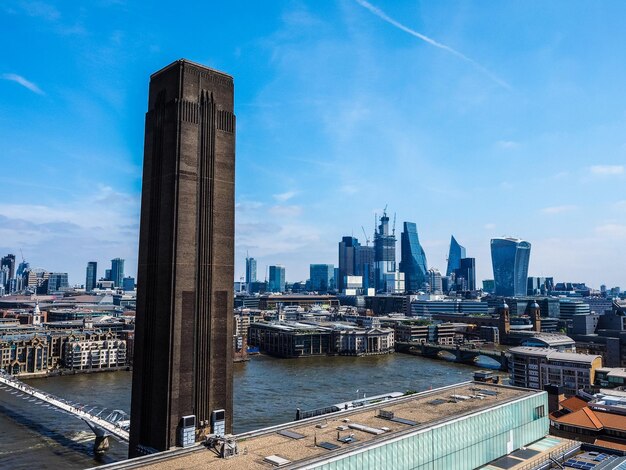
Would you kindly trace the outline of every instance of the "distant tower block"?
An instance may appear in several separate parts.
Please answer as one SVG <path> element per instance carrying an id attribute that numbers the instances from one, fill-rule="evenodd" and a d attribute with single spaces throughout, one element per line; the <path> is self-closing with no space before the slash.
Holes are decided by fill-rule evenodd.
<path id="1" fill-rule="evenodd" d="M 177 445 L 177 430 L 183 427 L 182 417 L 196 416 L 197 438 L 209 431 L 212 410 L 224 410 L 226 434 L 232 431 L 232 363 L 234 251 L 234 204 L 235 128 L 233 79 L 228 75 L 185 60 L 178 60 L 151 76 L 145 130 L 143 183 L 137 287 L 137 309 L 129 454 L 135 456 L 152 450 L 163 451 Z"/>
<path id="2" fill-rule="evenodd" d="M 530 307 L 530 316 L 533 323 L 533 330 L 537 332 L 541 332 L 541 314 L 540 307 L 537 302 L 533 300 L 533 302 Z"/>
<path id="3" fill-rule="evenodd" d="M 505 337 L 505 336 L 509 334 L 511 329 L 510 326 L 510 313 L 509 308 L 504 299 L 498 308 L 499 320 L 499 332 L 501 342 Z"/>

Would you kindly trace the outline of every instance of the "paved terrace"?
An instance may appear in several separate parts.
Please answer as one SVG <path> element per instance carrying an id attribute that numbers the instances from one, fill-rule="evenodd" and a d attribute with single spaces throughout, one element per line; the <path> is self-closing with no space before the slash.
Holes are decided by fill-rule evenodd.
<path id="1" fill-rule="evenodd" d="M 537 391 L 473 382 L 463 383 L 360 408 L 294 422 L 236 436 L 239 448 L 239 455 L 228 459 L 222 459 L 203 446 L 167 452 L 107 466 L 111 468 L 198 469 L 202 468 L 217 469 L 269 469 L 277 467 L 263 460 L 269 456 L 278 456 L 292 463 L 279 468 L 297 468 L 305 464 L 310 464 L 319 458 L 335 456 L 355 450 L 359 447 L 372 445 L 477 411 L 487 409 L 526 396 L 538 393 Z M 379 430 L 389 428 L 378 434 L 348 427 L 356 424 Z M 380 410 L 393 413 L 395 421 L 378 417 Z M 349 443 L 338 442 L 338 435 L 342 438 L 352 435 L 357 440 Z M 328 443 L 338 446 L 333 451 L 319 446 L 323 443 Z M 289 438 L 279 433 L 286 431 L 296 434 Z M 337 430 L 341 426 L 346 426 L 345 430 Z"/>

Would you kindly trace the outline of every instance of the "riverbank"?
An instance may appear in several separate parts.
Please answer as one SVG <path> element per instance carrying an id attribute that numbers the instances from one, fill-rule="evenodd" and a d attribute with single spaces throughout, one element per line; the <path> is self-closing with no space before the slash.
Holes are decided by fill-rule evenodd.
<path id="1" fill-rule="evenodd" d="M 132 366 L 121 366 L 119 367 L 113 367 L 94 369 L 56 369 L 38 373 L 21 373 L 16 377 L 23 380 L 44 378 L 62 376 L 68 376 L 88 374 L 93 374 L 109 372 L 128 371 L 132 371 Z"/>

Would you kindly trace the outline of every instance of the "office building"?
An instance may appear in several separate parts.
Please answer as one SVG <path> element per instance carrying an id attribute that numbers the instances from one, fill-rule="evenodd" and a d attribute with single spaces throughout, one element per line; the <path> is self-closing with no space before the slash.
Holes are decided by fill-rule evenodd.
<path id="1" fill-rule="evenodd" d="M 527 286 L 527 295 L 532 296 L 547 295 L 552 289 L 554 285 L 553 278 L 541 277 L 528 277 Z"/>
<path id="2" fill-rule="evenodd" d="M 7 267 L 3 267 L 1 268 L 0 269 L 0 296 L 4 295 L 8 292 L 10 280 L 9 277 L 9 271 Z"/>
<path id="3" fill-rule="evenodd" d="M 374 247 L 366 245 L 367 246 L 357 246 L 355 250 L 355 275 L 362 277 L 362 285 L 365 290 L 369 288 L 374 289 L 376 281 L 375 280 L 374 253 Z"/>
<path id="4" fill-rule="evenodd" d="M 250 292 L 250 288 L 251 284 L 257 282 L 257 263 L 256 259 L 246 256 L 246 265 L 245 280 L 248 292 Z"/>
<path id="5" fill-rule="evenodd" d="M 97 341 L 87 339 L 71 338 L 63 344 L 64 352 L 64 365 L 66 369 L 74 370 L 113 368 L 126 366 L 127 346 L 126 342 L 120 339 L 109 339 Z"/>
<path id="6" fill-rule="evenodd" d="M 466 291 L 472 291 L 476 290 L 475 258 L 462 258 L 460 261 L 460 266 L 454 272 L 457 290 Z"/>
<path id="7" fill-rule="evenodd" d="M 111 261 L 111 265 L 110 280 L 114 282 L 115 287 L 122 287 L 122 284 L 124 276 L 124 260 L 120 258 L 116 258 Z"/>
<path id="8" fill-rule="evenodd" d="M 129 292 L 134 290 L 135 288 L 135 278 L 129 276 L 124 278 L 122 282 L 122 286 L 123 290 Z"/>
<path id="9" fill-rule="evenodd" d="M 334 265 L 330 264 L 310 264 L 310 276 L 311 290 L 322 293 L 326 293 L 331 287 L 331 283 L 333 282 L 334 274 Z"/>
<path id="10" fill-rule="evenodd" d="M 525 296 L 527 291 L 527 284 L 529 261 L 531 245 L 529 242 L 513 238 L 495 238 L 491 240 L 491 252 L 495 286 L 495 294 L 499 296 Z"/>
<path id="11" fill-rule="evenodd" d="M 386 279 L 386 274 L 392 274 L 396 272 L 396 247 L 395 226 L 390 234 L 389 228 L 389 218 L 385 211 L 380 219 L 380 223 L 374 235 L 374 255 L 375 277 L 375 286 L 376 292 L 387 292 Z"/>
<path id="12" fill-rule="evenodd" d="M 7 267 L 7 286 L 9 280 L 14 278 L 16 274 L 16 259 L 14 254 L 8 254 L 0 259 L 0 270 Z"/>
<path id="13" fill-rule="evenodd" d="M 403 227 L 403 231 L 401 234 L 401 259 L 399 268 L 400 272 L 404 273 L 405 289 L 409 292 L 416 292 L 423 289 L 428 280 L 426 255 L 419 241 L 416 224 L 411 222 L 404 222 Z"/>
<path id="14" fill-rule="evenodd" d="M 317 324 L 301 323 L 293 321 L 274 323 L 258 322 L 250 324 L 248 340 L 250 345 L 258 347 L 261 351 L 274 356 L 292 358 L 329 355 L 351 355 L 358 356 L 367 355 L 388 354 L 394 352 L 394 330 L 389 328 L 356 328 L 335 323 L 329 324 L 321 323 Z"/>
<path id="15" fill-rule="evenodd" d="M 357 261 L 357 250 L 360 246 L 358 239 L 350 236 L 344 236 L 338 246 L 338 259 L 339 263 L 338 268 L 339 272 L 336 280 L 337 290 L 342 291 L 345 287 L 345 277 L 350 276 L 357 275 L 356 269 Z"/>
<path id="16" fill-rule="evenodd" d="M 576 394 L 579 389 L 588 388 L 595 382 L 595 370 L 602 367 L 602 357 L 598 355 L 582 354 L 566 352 L 560 352 L 554 349 L 522 346 L 509 349 L 511 372 L 511 384 L 519 387 L 541 389 L 546 385 L 557 385 L 562 387 L 564 394 L 572 396 Z"/>
<path id="17" fill-rule="evenodd" d="M 563 320 L 572 320 L 575 315 L 589 315 L 591 312 L 589 304 L 581 300 L 567 299 L 559 299 L 559 318 Z"/>
<path id="18" fill-rule="evenodd" d="M 86 272 L 85 291 L 88 293 L 94 290 L 96 286 L 97 280 L 97 262 L 93 261 L 89 261 L 87 265 Z"/>
<path id="19" fill-rule="evenodd" d="M 430 288 L 430 292 L 436 294 L 442 293 L 443 291 L 442 276 L 438 269 L 434 268 L 428 269 L 428 281 Z"/>
<path id="20" fill-rule="evenodd" d="M 280 265 L 269 266 L 269 279 L 268 290 L 271 292 L 280 293 L 285 291 L 285 267 Z"/>
<path id="21" fill-rule="evenodd" d="M 442 313 L 447 313 L 471 315 L 486 315 L 488 312 L 488 303 L 477 300 L 460 299 L 424 300 L 415 298 L 410 300 L 409 315 L 416 316 L 421 316 Z M 461 317 L 458 321 L 462 321 Z"/>
<path id="22" fill-rule="evenodd" d="M 65 290 L 69 287 L 68 277 L 68 273 L 49 273 L 47 288 L 47 293 L 50 294 L 58 292 Z"/>
<path id="23" fill-rule="evenodd" d="M 451 276 L 455 271 L 461 267 L 461 259 L 466 258 L 466 252 L 465 248 L 458 243 L 452 234 L 450 244 L 446 274 L 447 277 Z"/>
<path id="24" fill-rule="evenodd" d="M 197 440 L 210 432 L 210 420 L 213 410 L 225 410 L 225 432 L 232 432 L 233 335 L 234 223 L 235 127 L 233 81 L 231 76 L 185 60 L 179 60 L 151 75 L 146 120 L 140 235 L 139 245 L 137 304 L 129 453 L 132 457 L 152 450 L 163 451 L 176 445 L 178 428 L 183 416 L 196 415 Z"/>

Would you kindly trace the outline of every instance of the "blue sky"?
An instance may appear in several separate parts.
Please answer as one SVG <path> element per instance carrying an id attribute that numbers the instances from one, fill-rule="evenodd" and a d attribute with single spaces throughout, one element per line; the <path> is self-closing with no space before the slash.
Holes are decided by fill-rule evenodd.
<path id="1" fill-rule="evenodd" d="M 311 1 L 151 2 L 103 0 L 88 2 L 5 0 L 0 7 L 2 50 L 0 64 L 0 253 L 20 251 L 33 266 L 69 273 L 71 283 L 83 283 L 86 261 L 99 260 L 100 273 L 113 257 L 125 257 L 127 274 L 135 275 L 144 124 L 149 74 L 182 56 L 234 75 L 237 122 L 237 204 L 236 277 L 243 275 L 246 250 L 258 260 L 260 278 L 267 264 L 285 264 L 288 281 L 307 279 L 309 263 L 337 263 L 337 243 L 343 235 L 353 234 L 363 241 L 362 225 L 371 237 L 375 216 L 387 204 L 397 215 L 398 234 L 404 220 L 416 222 L 429 264 L 443 271 L 451 233 L 476 259 L 478 279 L 492 277 L 488 243 L 492 236 L 517 236 L 532 242 L 530 275 L 551 275 L 558 279 L 626 287 L 623 270 L 626 263 L 626 95 L 624 91 L 626 36 L 624 2 L 595 1 L 508 2 L 363 0 Z"/>

